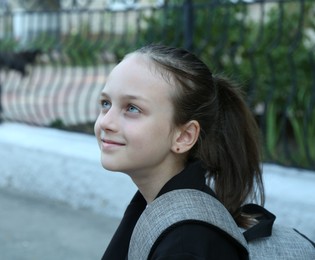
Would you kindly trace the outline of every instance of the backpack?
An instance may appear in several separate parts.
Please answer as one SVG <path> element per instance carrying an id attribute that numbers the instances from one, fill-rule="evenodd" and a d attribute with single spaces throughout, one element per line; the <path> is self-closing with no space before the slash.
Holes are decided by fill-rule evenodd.
<path id="1" fill-rule="evenodd" d="M 191 189 L 181 189 L 166 193 L 159 197 L 149 204 L 140 217 L 133 231 L 129 245 L 128 260 L 143 260 L 148 259 L 151 249 L 155 242 L 164 231 L 173 225 L 180 222 L 191 220 L 200 221 L 213 226 L 217 227 L 237 242 L 246 249 L 249 255 L 249 259 L 257 260 L 268 259 L 287 260 L 291 259 L 310 260 L 315 260 L 315 245 L 303 235 L 294 229 L 287 227 L 273 224 L 275 216 L 262 207 L 252 204 L 244 206 L 245 212 L 250 213 L 256 212 L 258 208 L 266 217 L 257 224 L 247 230 L 238 227 L 233 218 L 225 207 L 214 197 L 202 191 Z M 263 234 L 257 239 L 257 232 Z M 252 233 L 256 233 L 255 239 L 253 239 Z M 268 224 L 271 228 L 268 231 Z"/>

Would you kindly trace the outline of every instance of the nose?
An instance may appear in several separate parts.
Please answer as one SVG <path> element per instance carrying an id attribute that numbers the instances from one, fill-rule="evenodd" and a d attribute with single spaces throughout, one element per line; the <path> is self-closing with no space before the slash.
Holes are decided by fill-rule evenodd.
<path id="1" fill-rule="evenodd" d="M 116 109 L 110 108 L 107 112 L 103 114 L 101 113 L 98 118 L 101 129 L 105 131 L 110 131 L 114 132 L 118 131 L 118 124 L 117 119 L 118 121 L 118 115 L 115 110 Z"/>

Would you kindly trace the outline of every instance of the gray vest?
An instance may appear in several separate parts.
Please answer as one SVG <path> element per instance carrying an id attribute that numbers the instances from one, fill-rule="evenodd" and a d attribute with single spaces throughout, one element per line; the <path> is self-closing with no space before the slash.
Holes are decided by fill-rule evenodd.
<path id="1" fill-rule="evenodd" d="M 249 253 L 249 258 L 255 260 L 268 260 L 272 259 L 283 260 L 315 260 L 315 249 L 312 243 L 299 234 L 294 229 L 277 225 L 274 225 L 272 229 L 272 236 L 262 238 L 247 242 L 243 234 L 243 230 L 238 227 L 230 214 L 224 206 L 214 197 L 201 191 L 190 189 L 181 189 L 172 191 L 162 195 L 149 204 L 140 217 L 134 229 L 130 242 L 128 256 L 128 260 L 144 260 L 148 259 L 152 246 L 162 233 L 169 227 L 178 222 L 189 220 L 195 220 L 204 222 L 217 227 L 240 243 Z"/>

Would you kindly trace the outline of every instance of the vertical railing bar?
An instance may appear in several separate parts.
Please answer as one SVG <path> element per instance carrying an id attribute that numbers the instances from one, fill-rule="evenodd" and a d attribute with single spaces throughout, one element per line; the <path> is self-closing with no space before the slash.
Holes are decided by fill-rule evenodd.
<path id="1" fill-rule="evenodd" d="M 294 100 L 292 99 L 296 96 L 297 90 L 297 80 L 296 67 L 293 56 L 293 53 L 301 42 L 302 36 L 304 18 L 303 14 L 305 9 L 305 5 L 304 0 L 300 0 L 300 8 L 299 19 L 297 28 L 294 40 L 288 49 L 288 56 L 287 54 L 289 69 L 290 67 L 291 85 L 290 95 L 287 95 L 287 99 L 285 105 L 283 109 L 284 113 L 283 124 L 284 124 L 283 131 L 283 135 L 284 139 L 283 144 L 285 154 L 287 158 L 294 163 L 294 167 L 297 163 L 288 146 L 288 137 L 286 125 L 286 121 L 289 121 L 288 108 L 292 105 Z"/>
<path id="2" fill-rule="evenodd" d="M 311 86 L 311 95 L 309 99 L 309 104 L 306 108 L 305 115 L 303 118 L 303 144 L 305 148 L 306 156 L 308 162 L 310 166 L 310 167 L 315 168 L 315 152 L 314 145 L 313 141 L 315 140 L 315 134 L 314 129 L 310 129 L 308 126 L 310 123 L 315 125 L 314 120 L 315 122 L 315 117 L 314 119 L 315 113 L 315 74 L 313 74 Z M 315 66 L 314 55 L 311 51 L 309 57 L 309 58 L 311 66 L 313 69 L 314 72 L 315 70 Z M 314 147 L 312 148 L 314 152 L 311 155 L 310 146 Z M 308 140 L 310 139 L 311 141 Z"/>
<path id="3" fill-rule="evenodd" d="M 185 0 L 183 6 L 183 16 L 184 36 L 184 46 L 187 50 L 192 51 L 193 51 L 194 47 L 193 39 L 194 35 L 194 6 L 192 2 L 192 0 Z"/>
<path id="4" fill-rule="evenodd" d="M 249 56 L 249 61 L 251 65 L 252 74 L 253 74 L 252 78 L 250 79 L 249 90 L 249 95 L 254 96 L 255 96 L 255 80 L 258 74 L 257 66 L 255 60 L 254 56 L 256 51 L 257 51 L 257 47 L 262 40 L 264 35 L 264 28 L 263 26 L 264 22 L 265 12 L 263 4 L 265 2 L 261 1 L 263 2 L 259 3 L 260 9 L 260 21 L 258 22 L 260 26 L 259 27 L 257 34 L 257 38 L 256 39 L 247 52 L 248 58 Z M 265 120 L 263 120 L 263 119 L 265 115 L 265 112 L 263 117 L 261 117 L 260 124 L 262 129 L 264 130 L 265 128 Z"/>
<path id="5" fill-rule="evenodd" d="M 270 106 L 273 102 L 274 94 L 276 90 L 275 85 L 276 87 L 276 77 L 275 73 L 276 69 L 276 65 L 272 57 L 272 53 L 279 45 L 283 34 L 283 30 L 282 26 L 284 11 L 283 3 L 279 1 L 278 5 L 279 9 L 279 16 L 277 24 L 277 32 L 275 33 L 276 37 L 275 38 L 267 48 L 266 55 L 266 59 L 269 67 L 271 87 L 268 90 L 264 101 L 265 103 L 265 121 L 267 125 L 268 113 Z M 279 133 L 284 126 L 284 122 L 281 120 L 279 124 L 278 124 L 278 119 L 277 117 L 280 115 L 276 115 L 276 122 L 274 123 L 278 125 L 280 130 Z M 268 150 L 267 152 L 271 159 L 274 160 L 274 155 L 277 151 L 270 151 Z M 276 145 L 275 149 L 277 149 L 278 141 L 280 140 L 275 140 L 276 142 L 275 146 Z M 281 136 L 280 134 L 279 139 Z M 277 110 L 276 113 L 278 112 Z"/>

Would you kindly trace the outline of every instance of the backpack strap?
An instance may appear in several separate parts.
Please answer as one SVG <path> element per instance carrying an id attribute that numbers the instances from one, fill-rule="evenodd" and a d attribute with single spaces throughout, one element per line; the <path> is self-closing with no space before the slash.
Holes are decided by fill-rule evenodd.
<path id="1" fill-rule="evenodd" d="M 270 237 L 272 234 L 272 230 L 274 222 L 276 218 L 276 216 L 263 207 L 256 204 L 246 204 L 241 208 L 241 212 L 245 213 L 249 215 L 257 215 L 256 220 L 260 221 L 259 222 L 259 223 L 246 230 L 244 230 L 243 234 L 247 242 L 253 241 L 253 240 L 266 237 Z"/>
<path id="2" fill-rule="evenodd" d="M 165 230 L 176 223 L 188 220 L 195 220 L 205 222 L 217 227 L 230 236 L 246 249 L 248 251 L 247 243 L 243 235 L 228 211 L 216 198 L 202 191 L 190 189 L 182 189 L 180 190 L 176 190 L 166 193 L 159 197 L 149 204 L 142 214 L 137 222 L 132 234 L 129 247 L 128 259 L 131 260 L 147 259 L 150 253 L 152 247 L 155 242 L 163 232 Z"/>

